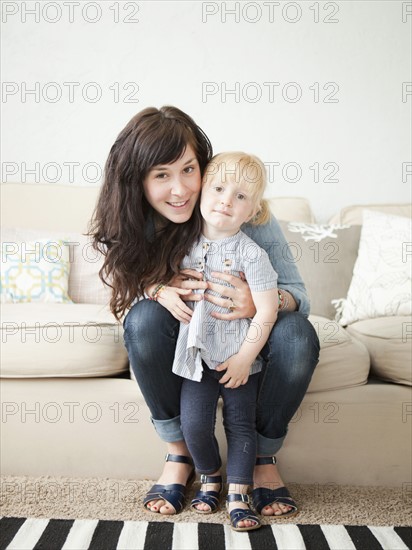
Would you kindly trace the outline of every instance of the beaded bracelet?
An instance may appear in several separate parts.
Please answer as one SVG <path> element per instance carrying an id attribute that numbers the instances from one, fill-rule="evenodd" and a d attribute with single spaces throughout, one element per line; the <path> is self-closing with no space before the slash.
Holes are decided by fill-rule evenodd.
<path id="1" fill-rule="evenodd" d="M 286 310 L 289 304 L 289 299 L 288 295 L 283 293 L 278 289 L 278 309 L 280 310 Z"/>
<path id="2" fill-rule="evenodd" d="M 154 301 L 158 301 L 158 299 L 160 295 L 167 287 L 167 285 L 162 285 L 160 289 L 159 289 L 155 295 Z"/>
<path id="3" fill-rule="evenodd" d="M 283 295 L 278 288 L 278 309 L 281 310 L 282 310 L 283 306 L 283 299 L 284 301 Z"/>
<path id="4" fill-rule="evenodd" d="M 151 294 L 151 297 L 148 298 L 151 300 L 157 301 L 159 294 L 163 291 L 166 286 L 162 283 L 161 283 L 157 285 Z"/>

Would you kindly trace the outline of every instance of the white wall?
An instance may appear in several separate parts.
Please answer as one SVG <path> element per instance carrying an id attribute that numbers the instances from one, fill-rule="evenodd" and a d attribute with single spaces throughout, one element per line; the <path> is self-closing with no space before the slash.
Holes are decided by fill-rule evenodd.
<path id="1" fill-rule="evenodd" d="M 267 195 L 308 197 L 319 221 L 325 221 L 342 206 L 358 203 L 403 202 L 410 200 L 411 177 L 401 173 L 411 169 L 411 143 L 410 120 L 412 94 L 402 98 L 402 91 L 411 93 L 411 62 L 410 47 L 412 12 L 412 2 L 391 1 L 285 2 L 115 2 L 82 2 L 2 2 L 3 66 L 2 181 L 52 182 L 79 185 L 99 185 L 93 163 L 102 168 L 113 140 L 131 116 L 144 107 L 173 104 L 188 112 L 211 138 L 215 151 L 238 149 L 254 152 L 273 167 Z M 301 172 L 300 181 L 286 181 L 296 177 L 296 168 L 286 163 L 295 163 Z M 235 89 L 238 82 L 239 96 L 224 94 L 224 89 Z M 79 83 L 70 99 L 68 82 Z M 319 181 L 315 182 L 314 164 L 319 162 Z M 96 88 L 102 92 L 100 100 L 92 102 Z M 139 102 L 125 102 L 126 94 L 135 91 L 131 98 Z M 324 181 L 336 166 L 334 181 Z M 337 102 L 325 102 L 326 95 L 338 90 L 331 98 Z M 294 98 L 297 88 L 302 94 L 299 101 L 286 100 Z M 314 85 L 319 87 L 319 102 L 315 100 Z M 237 7 L 239 16 L 224 12 Z M 37 97 L 24 91 L 37 88 Z M 121 92 L 116 102 L 113 85 Z M 52 103 L 57 91 L 62 97 Z M 205 86 L 216 93 L 205 94 Z M 124 22 L 128 16 L 136 22 Z M 324 22 L 325 17 L 337 22 Z"/>

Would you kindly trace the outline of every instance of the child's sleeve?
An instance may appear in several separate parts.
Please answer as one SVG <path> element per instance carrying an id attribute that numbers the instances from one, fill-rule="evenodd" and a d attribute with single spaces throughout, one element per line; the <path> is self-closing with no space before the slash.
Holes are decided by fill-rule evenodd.
<path id="1" fill-rule="evenodd" d="M 242 269 L 245 275 L 246 280 L 252 292 L 260 292 L 277 288 L 277 284 L 278 276 L 272 265 L 267 253 L 253 241 L 246 237 L 242 243 Z"/>

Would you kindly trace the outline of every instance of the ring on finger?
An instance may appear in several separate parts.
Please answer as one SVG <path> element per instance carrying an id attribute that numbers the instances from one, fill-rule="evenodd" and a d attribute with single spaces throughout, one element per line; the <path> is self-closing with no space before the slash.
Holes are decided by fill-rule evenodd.
<path id="1" fill-rule="evenodd" d="M 228 308 L 231 312 L 235 311 L 236 307 L 237 307 L 234 302 L 233 299 L 230 298 L 229 301 L 230 299 L 230 304 Z"/>

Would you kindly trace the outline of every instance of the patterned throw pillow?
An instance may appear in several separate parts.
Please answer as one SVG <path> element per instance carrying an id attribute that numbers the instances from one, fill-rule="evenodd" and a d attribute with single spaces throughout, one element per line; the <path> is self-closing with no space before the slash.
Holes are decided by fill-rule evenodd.
<path id="1" fill-rule="evenodd" d="M 336 301 L 339 323 L 344 326 L 359 320 L 398 315 L 399 316 L 412 314 L 411 270 L 412 264 L 412 220 L 409 218 L 385 214 L 374 211 L 364 210 L 358 257 L 354 267 L 353 275 L 346 299 Z"/>
<path id="2" fill-rule="evenodd" d="M 68 292 L 69 296 L 74 303 L 79 303 L 100 304 L 105 305 L 109 304 L 111 296 L 111 288 L 103 284 L 100 279 L 98 274 L 103 265 L 104 257 L 99 253 L 93 250 L 90 238 L 76 232 L 51 231 L 46 229 L 28 229 L 16 227 L 1 227 L 1 242 L 13 243 L 17 243 L 29 241 L 38 241 L 48 234 L 48 239 L 54 242 L 62 240 L 66 242 L 69 248 L 70 254 L 70 269 L 68 285 Z"/>
<path id="3" fill-rule="evenodd" d="M 68 283 L 70 268 L 69 248 L 63 240 L 39 239 L 35 241 L 21 242 L 2 242 L 1 253 L 1 274 L 0 293 L 1 303 L 40 302 L 73 303 L 68 294 Z"/>

